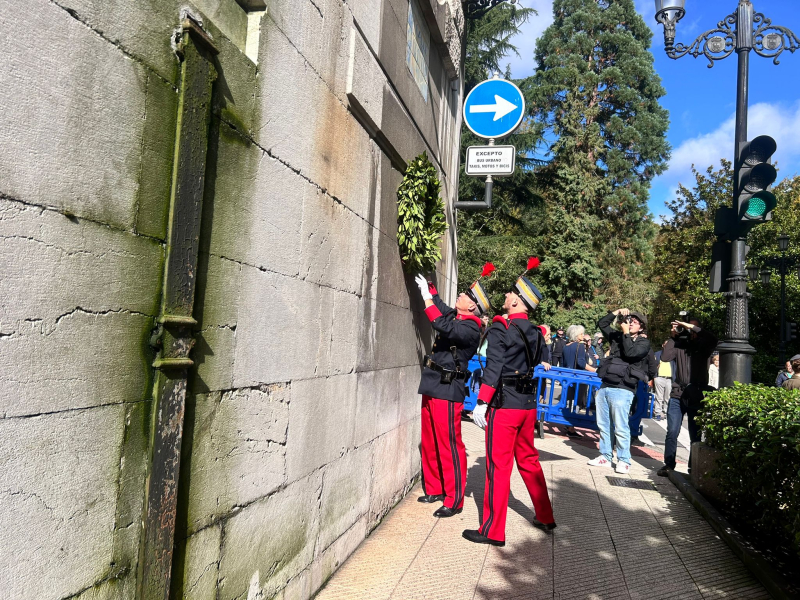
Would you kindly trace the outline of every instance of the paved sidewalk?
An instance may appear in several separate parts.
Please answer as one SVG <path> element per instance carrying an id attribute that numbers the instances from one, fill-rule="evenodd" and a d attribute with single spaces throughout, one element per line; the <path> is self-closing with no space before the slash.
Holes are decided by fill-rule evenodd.
<path id="1" fill-rule="evenodd" d="M 643 599 L 770 598 L 765 590 L 668 479 L 656 477 L 654 469 L 662 464 L 651 448 L 634 448 L 631 475 L 619 476 L 611 470 L 587 467 L 586 460 L 596 456 L 595 434 L 576 442 L 558 435 L 547 435 L 544 440 L 536 439 L 559 527 L 548 534 L 529 524 L 534 515 L 530 498 L 516 469 L 512 479 L 505 548 L 473 544 L 461 538 L 462 529 L 477 529 L 482 508 L 485 467 L 483 432 L 471 423 L 462 423 L 469 467 L 464 512 L 454 518 L 438 519 L 431 516 L 437 505 L 424 505 L 415 500 L 422 493 L 419 485 L 387 516 L 318 594 L 318 600 L 439 599 L 443 600 L 488 599 Z M 611 486 L 608 476 L 653 482 L 649 490 Z"/>

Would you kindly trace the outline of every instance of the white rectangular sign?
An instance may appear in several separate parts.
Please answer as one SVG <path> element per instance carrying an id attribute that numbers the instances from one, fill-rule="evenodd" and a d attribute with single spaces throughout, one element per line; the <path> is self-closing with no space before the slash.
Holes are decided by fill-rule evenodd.
<path id="1" fill-rule="evenodd" d="M 497 145 L 495 146 L 471 146 L 467 148 L 465 169 L 467 175 L 477 176 L 486 175 L 501 176 L 514 174 L 515 164 L 516 150 L 514 146 L 508 145 Z"/>

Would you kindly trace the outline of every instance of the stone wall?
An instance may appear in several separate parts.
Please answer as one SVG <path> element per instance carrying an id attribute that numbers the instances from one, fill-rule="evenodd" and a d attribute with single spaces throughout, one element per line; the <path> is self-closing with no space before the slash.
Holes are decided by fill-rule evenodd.
<path id="1" fill-rule="evenodd" d="M 266 12 L 257 0 L 157 0 L 0 0 L 0 106 L 0 384 L 0 587 L 6 600 L 134 599 L 152 426 L 153 351 L 148 343 L 160 305 L 176 122 L 179 64 L 172 47 L 182 8 L 199 17 L 219 48 L 203 212 L 195 317 L 199 321 L 185 422 L 172 597 L 190 599 L 306 598 L 314 593 L 413 483 L 419 470 L 418 375 L 430 334 L 413 282 L 402 272 L 396 241 L 396 193 L 406 161 L 426 150 L 440 171 L 450 221 L 457 188 L 462 16 L 458 1 L 420 0 L 431 32 L 429 96 L 425 102 L 405 65 L 408 0 L 266 0 Z M 455 229 L 444 240 L 438 287 L 450 295 L 455 282 Z"/>

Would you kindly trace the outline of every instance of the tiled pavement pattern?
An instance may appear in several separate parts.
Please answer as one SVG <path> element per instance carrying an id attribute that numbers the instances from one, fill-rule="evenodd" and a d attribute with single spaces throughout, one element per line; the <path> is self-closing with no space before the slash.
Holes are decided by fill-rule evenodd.
<path id="1" fill-rule="evenodd" d="M 612 486 L 606 476 L 617 476 L 611 470 L 587 467 L 586 460 L 595 456 L 597 451 L 561 436 L 549 435 L 543 440 L 536 439 L 554 507 L 558 529 L 548 534 L 531 526 L 532 504 L 519 474 L 514 470 L 505 548 L 473 544 L 461 538 L 462 529 L 479 527 L 485 471 L 483 432 L 471 423 L 463 422 L 463 433 L 468 455 L 467 497 L 462 515 L 440 520 L 431 516 L 437 505 L 422 505 L 415 500 L 422 492 L 419 485 L 387 516 L 318 594 L 318 600 L 439 599 L 443 600 L 582 599 L 668 600 L 721 598 L 748 599 L 771 597 L 669 480 L 654 475 L 661 462 L 636 451 L 630 475 L 618 477 L 652 481 L 656 489 L 646 490 Z"/>

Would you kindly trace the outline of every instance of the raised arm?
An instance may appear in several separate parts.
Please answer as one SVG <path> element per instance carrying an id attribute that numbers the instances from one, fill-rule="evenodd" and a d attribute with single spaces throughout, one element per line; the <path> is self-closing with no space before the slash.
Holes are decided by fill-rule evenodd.
<path id="1" fill-rule="evenodd" d="M 611 326 L 616 318 L 616 314 L 610 311 L 608 314 L 600 319 L 597 324 L 599 329 L 604 335 L 608 339 L 611 334 L 615 331 Z"/>

